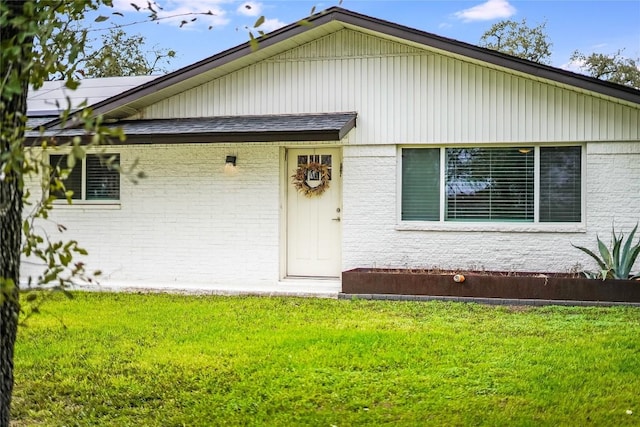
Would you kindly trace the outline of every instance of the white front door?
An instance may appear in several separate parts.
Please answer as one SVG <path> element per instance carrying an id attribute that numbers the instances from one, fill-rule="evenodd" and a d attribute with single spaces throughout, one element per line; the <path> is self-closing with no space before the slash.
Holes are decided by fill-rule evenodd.
<path id="1" fill-rule="evenodd" d="M 332 148 L 316 148 L 312 149 L 288 149 L 287 164 L 287 275 L 290 276 L 337 277 L 341 275 L 341 166 L 340 149 Z M 298 190 L 292 181 L 292 175 L 295 175 L 301 165 L 308 170 L 305 176 L 305 186 L 312 189 L 324 184 L 324 191 L 308 195 Z M 319 168 L 327 172 L 323 181 Z"/>

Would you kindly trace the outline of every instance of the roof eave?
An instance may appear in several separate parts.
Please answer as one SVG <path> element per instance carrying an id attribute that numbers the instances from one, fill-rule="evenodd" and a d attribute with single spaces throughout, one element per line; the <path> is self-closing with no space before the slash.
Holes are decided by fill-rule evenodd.
<path id="1" fill-rule="evenodd" d="M 111 141 L 111 145 L 144 145 L 167 144 L 195 144 L 222 143 L 292 142 L 341 141 L 347 133 L 340 130 L 330 129 L 328 130 L 296 131 L 238 132 L 208 132 L 181 134 L 127 134 L 125 141 Z M 81 135 L 81 145 L 88 145 L 92 139 L 92 135 Z M 27 142 L 33 142 L 40 137 L 27 137 Z M 71 138 L 62 135 L 60 138 Z"/>
<path id="2" fill-rule="evenodd" d="M 500 52 L 430 33 L 349 11 L 340 9 L 340 20 L 346 24 L 365 28 L 370 31 L 381 33 L 393 38 L 409 41 L 441 51 L 480 61 L 540 78 L 571 86 L 634 103 L 640 105 L 640 91 L 631 87 L 609 82 L 547 65 L 538 63 L 509 55 Z"/>
<path id="3" fill-rule="evenodd" d="M 342 140 L 349 132 L 352 129 L 357 126 L 356 125 L 357 116 L 354 112 L 353 118 L 352 116 L 337 132 L 338 132 L 338 139 L 336 140 Z"/>
<path id="4" fill-rule="evenodd" d="M 238 132 L 208 132 L 189 134 L 167 134 L 145 135 L 128 135 L 124 144 L 144 145 L 151 144 L 174 144 L 197 143 L 242 143 L 265 142 L 322 141 L 339 141 L 342 139 L 338 130 L 295 131 Z"/>

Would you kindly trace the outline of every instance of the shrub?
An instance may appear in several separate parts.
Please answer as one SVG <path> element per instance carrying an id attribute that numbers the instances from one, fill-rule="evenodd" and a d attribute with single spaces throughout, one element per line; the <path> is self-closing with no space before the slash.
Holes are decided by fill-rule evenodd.
<path id="1" fill-rule="evenodd" d="M 634 245 L 632 245 L 634 236 L 639 224 L 636 225 L 624 243 L 624 233 L 617 235 L 613 226 L 612 229 L 612 241 L 610 250 L 597 236 L 597 244 L 600 257 L 586 247 L 571 245 L 584 252 L 596 260 L 600 268 L 600 272 L 594 272 L 584 271 L 585 276 L 593 278 L 625 280 L 632 279 L 640 279 L 640 274 L 633 274 L 631 271 L 636 260 L 640 254 L 640 240 Z"/>

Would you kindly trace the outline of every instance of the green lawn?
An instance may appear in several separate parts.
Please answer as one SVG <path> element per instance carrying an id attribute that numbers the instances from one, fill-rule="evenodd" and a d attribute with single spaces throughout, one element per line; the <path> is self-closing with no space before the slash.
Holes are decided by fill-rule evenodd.
<path id="1" fill-rule="evenodd" d="M 640 308 L 510 307 L 459 303 L 325 300 L 317 299 L 78 293 L 72 301 L 60 296 L 50 301 L 20 331 L 16 351 L 16 384 L 13 407 L 14 425 L 144 426 L 263 425 L 277 426 L 428 425 L 606 425 L 640 425 Z"/>

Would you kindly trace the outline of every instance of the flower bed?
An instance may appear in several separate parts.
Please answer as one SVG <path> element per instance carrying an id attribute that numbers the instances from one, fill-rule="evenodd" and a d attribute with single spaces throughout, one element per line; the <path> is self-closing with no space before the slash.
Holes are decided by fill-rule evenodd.
<path id="1" fill-rule="evenodd" d="M 423 270 L 385 269 L 360 268 L 342 272 L 342 292 L 346 294 L 382 294 L 439 296 L 460 297 L 581 301 L 628 302 L 640 303 L 640 280 L 603 280 L 590 279 L 576 275 L 552 273 L 547 274 L 535 273 L 514 273 L 485 271 L 481 272 L 453 271 L 448 272 Z M 453 277 L 457 274 L 464 275 L 464 281 L 456 282 Z"/>

